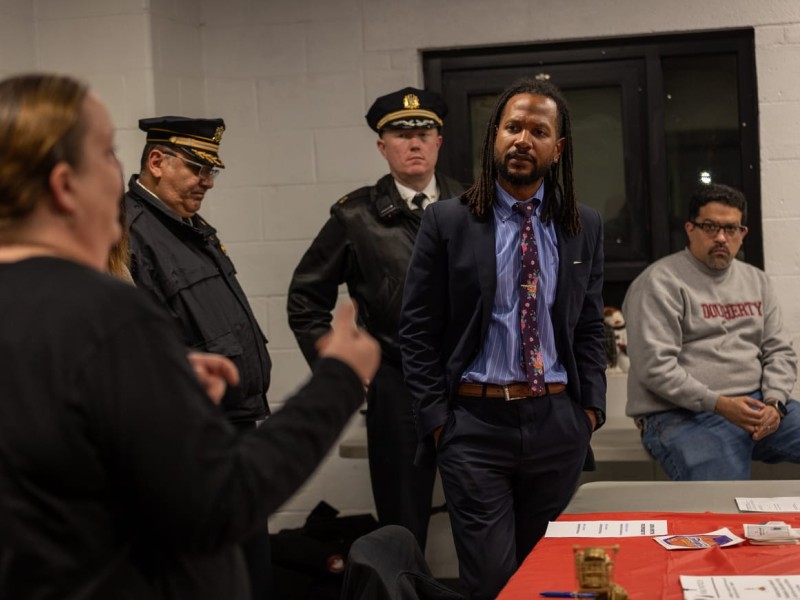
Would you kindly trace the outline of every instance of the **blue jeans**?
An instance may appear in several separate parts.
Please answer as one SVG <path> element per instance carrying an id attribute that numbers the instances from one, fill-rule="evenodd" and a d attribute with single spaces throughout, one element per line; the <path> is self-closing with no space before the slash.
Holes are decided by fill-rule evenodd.
<path id="1" fill-rule="evenodd" d="M 654 413 L 643 418 L 642 442 L 645 447 L 672 480 L 743 480 L 750 479 L 752 460 L 768 463 L 791 462 L 800 464 L 800 411 L 796 401 L 791 400 L 787 402 L 788 412 L 775 432 L 756 442 L 752 440 L 751 434 L 731 423 L 721 416 L 706 412 L 698 413 L 683 409 Z M 761 393 L 752 393 L 751 397 L 761 399 Z"/>

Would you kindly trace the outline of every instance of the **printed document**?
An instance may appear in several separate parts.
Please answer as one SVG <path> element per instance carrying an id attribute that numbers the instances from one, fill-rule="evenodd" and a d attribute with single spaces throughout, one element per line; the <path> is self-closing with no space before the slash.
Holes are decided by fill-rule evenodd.
<path id="1" fill-rule="evenodd" d="M 549 523 L 545 537 L 558 538 L 572 537 L 585 538 L 645 537 L 650 536 L 667 535 L 667 520 L 661 520 L 644 521 L 638 520 L 623 521 L 617 520 L 609 520 L 607 521 L 557 521 Z"/>
<path id="2" fill-rule="evenodd" d="M 773 600 L 794 599 L 800 597 L 800 575 L 781 576 L 680 576 L 680 581 L 683 592 L 684 600 L 706 600 L 711 599 L 734 600 Z"/>

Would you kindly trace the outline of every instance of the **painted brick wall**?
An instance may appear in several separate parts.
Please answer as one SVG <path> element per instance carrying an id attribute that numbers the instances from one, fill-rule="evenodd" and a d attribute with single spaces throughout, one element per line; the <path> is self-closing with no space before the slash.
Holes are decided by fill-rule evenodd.
<path id="1" fill-rule="evenodd" d="M 327 216 L 328 207 L 345 192 L 378 179 L 387 169 L 362 118 L 374 97 L 407 85 L 422 86 L 420 49 L 616 36 L 749 26 L 756 30 L 759 109 L 761 150 L 762 204 L 766 267 L 778 290 L 787 327 L 800 342 L 800 245 L 796 243 L 800 206 L 796 196 L 800 166 L 800 80 L 796 76 L 800 55 L 800 4 L 795 0 L 705 0 L 641 0 L 548 2 L 544 0 L 439 0 L 227 0 L 0 0 L 0 76 L 34 68 L 66 72 L 86 78 L 109 106 L 118 129 L 118 147 L 128 174 L 137 170 L 143 138 L 135 123 L 139 118 L 167 113 L 225 117 L 228 127 L 221 149 L 228 168 L 207 200 L 203 213 L 218 228 L 236 263 L 241 281 L 269 338 L 274 367 L 270 401 L 275 408 L 309 373 L 285 321 L 285 295 L 293 268 Z M 373 509 L 365 461 L 340 459 L 334 452 L 309 482 L 273 519 L 273 527 L 296 526 L 321 498 L 349 514 Z M 454 565 L 443 519 L 436 517 L 429 556 L 437 573 L 453 574 Z M 460 142 L 451 130 L 444 144 Z"/>

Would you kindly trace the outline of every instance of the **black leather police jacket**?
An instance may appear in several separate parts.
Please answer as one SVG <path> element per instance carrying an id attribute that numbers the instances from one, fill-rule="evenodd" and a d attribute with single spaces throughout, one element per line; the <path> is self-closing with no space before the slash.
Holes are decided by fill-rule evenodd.
<path id="1" fill-rule="evenodd" d="M 271 360 L 266 348 L 267 341 L 254 316 L 248 301 L 236 277 L 236 271 L 214 229 L 196 213 L 188 224 L 135 182 L 138 176 L 132 176 L 125 199 L 130 234 L 131 272 L 137 287 L 145 291 L 166 308 L 181 331 L 185 345 L 194 350 L 222 354 L 231 359 L 239 370 L 241 380 L 239 386 L 230 386 L 221 402 L 227 417 L 233 422 L 252 421 L 264 418 L 269 412 L 266 396 L 270 381 Z"/>
<path id="2" fill-rule="evenodd" d="M 380 342 L 384 362 L 400 367 L 400 357 L 397 334 L 405 277 L 423 211 L 412 211 L 400 196 L 392 176 L 387 174 L 373 186 L 362 187 L 340 199 L 331 209 L 331 216 L 305 253 L 295 271 L 289 288 L 287 306 L 289 324 L 308 363 L 313 364 L 317 357 L 315 342 L 330 329 L 331 312 L 336 303 L 340 284 L 346 284 L 350 295 L 358 302 L 359 322 Z M 437 172 L 435 176 L 442 200 L 459 195 L 465 190 L 461 184 Z"/>

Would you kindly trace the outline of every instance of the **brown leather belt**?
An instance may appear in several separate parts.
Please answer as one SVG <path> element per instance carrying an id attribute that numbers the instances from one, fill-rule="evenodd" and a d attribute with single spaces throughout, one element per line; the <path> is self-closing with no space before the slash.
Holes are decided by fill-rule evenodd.
<path id="1" fill-rule="evenodd" d="M 566 389 L 566 385 L 561 383 L 546 383 L 545 390 L 535 395 L 528 384 L 520 382 L 502 385 L 463 382 L 458 385 L 457 392 L 458 395 L 474 397 L 499 398 L 507 400 L 514 400 L 560 393 Z"/>

